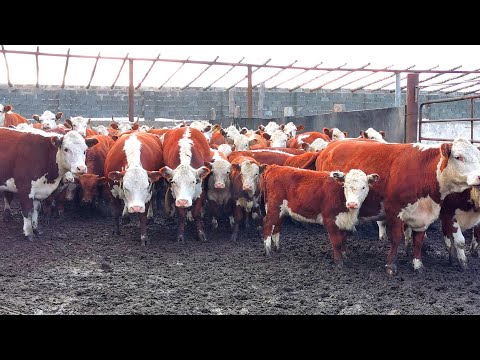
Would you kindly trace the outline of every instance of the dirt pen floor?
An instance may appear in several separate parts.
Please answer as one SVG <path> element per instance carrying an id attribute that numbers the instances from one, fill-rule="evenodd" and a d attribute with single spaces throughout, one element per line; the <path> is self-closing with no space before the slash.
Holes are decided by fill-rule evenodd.
<path id="1" fill-rule="evenodd" d="M 13 220 L 4 223 L 0 217 L 0 314 L 480 314 L 480 260 L 467 254 L 470 268 L 462 273 L 457 266 L 450 266 L 437 221 L 429 230 L 424 257 L 425 273 L 416 275 L 402 245 L 399 250 L 399 274 L 392 279 L 387 276 L 384 267 L 389 244 L 378 240 L 376 222 L 363 225 L 348 237 L 351 266 L 340 270 L 334 267 L 330 242 L 322 226 L 309 224 L 301 227 L 286 220 L 280 239 L 283 251 L 269 258 L 265 258 L 262 241 L 254 229 L 243 230 L 237 243 L 231 243 L 228 223 L 224 222 L 213 232 L 205 221 L 209 241 L 202 244 L 193 238 L 192 226 L 186 226 L 186 243 L 175 243 L 176 223 L 159 212 L 148 229 L 151 243 L 145 248 L 140 247 L 138 221 L 135 217 L 130 224 L 122 226 L 123 236 L 111 237 L 112 220 L 96 212 L 67 208 L 63 219 L 53 219 L 50 227 L 42 227 L 44 232 L 35 243 L 24 240 L 22 230 L 23 222 L 17 201 L 13 201 Z M 469 245 L 472 233 L 468 230 L 466 237 Z"/>

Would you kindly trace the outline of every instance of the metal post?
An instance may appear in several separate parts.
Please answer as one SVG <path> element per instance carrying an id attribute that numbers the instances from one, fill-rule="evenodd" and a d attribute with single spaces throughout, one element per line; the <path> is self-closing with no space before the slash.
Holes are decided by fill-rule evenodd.
<path id="1" fill-rule="evenodd" d="M 248 117 L 249 119 L 253 118 L 253 103 L 252 99 L 253 95 L 252 82 L 252 67 L 250 66 L 248 66 L 248 80 L 247 99 L 247 105 Z"/>
<path id="2" fill-rule="evenodd" d="M 259 90 L 258 109 L 258 118 L 263 118 L 264 114 L 264 108 L 265 90 L 265 82 L 262 82 L 260 85 Z"/>
<path id="3" fill-rule="evenodd" d="M 419 74 L 408 74 L 407 77 L 406 107 L 406 121 L 405 142 L 408 143 L 417 142 L 418 113 L 418 103 L 417 92 L 419 80 Z"/>
<path id="4" fill-rule="evenodd" d="M 474 118 L 474 100 L 472 97 L 470 107 L 470 114 L 472 119 Z M 473 144 L 474 134 L 474 124 L 473 120 L 471 120 L 471 141 Z"/>
<path id="5" fill-rule="evenodd" d="M 401 105 L 401 73 L 396 73 L 396 79 L 395 98 L 395 107 L 400 107 Z"/>
<path id="6" fill-rule="evenodd" d="M 134 121 L 134 95 L 133 74 L 133 60 L 129 58 L 129 121 L 132 122 Z"/>

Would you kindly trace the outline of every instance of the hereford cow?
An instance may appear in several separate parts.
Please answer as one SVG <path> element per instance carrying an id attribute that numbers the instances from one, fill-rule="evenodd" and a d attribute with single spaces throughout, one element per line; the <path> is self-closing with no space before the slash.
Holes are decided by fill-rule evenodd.
<path id="1" fill-rule="evenodd" d="M 379 180 L 379 176 L 375 174 L 366 175 L 363 171 L 356 169 L 350 170 L 346 175 L 339 171 L 332 172 L 304 170 L 284 166 L 268 165 L 262 176 L 261 185 L 264 198 L 266 215 L 263 220 L 263 236 L 266 254 L 270 255 L 272 241 L 277 251 L 280 247 L 280 232 L 284 216 L 289 216 L 298 221 L 322 224 L 327 231 L 333 248 L 335 264 L 341 267 L 346 256 L 346 231 L 352 230 L 358 222 L 359 213 L 363 202 L 367 196 L 371 185 Z"/>
<path id="2" fill-rule="evenodd" d="M 347 132 L 343 132 L 341 131 L 337 128 L 327 129 L 329 128 L 323 128 L 323 132 L 328 136 L 331 141 L 342 140 L 346 140 L 344 139 L 348 137 L 348 133 Z"/>
<path id="3" fill-rule="evenodd" d="M 231 152 L 228 156 L 228 161 L 233 162 L 236 158 L 244 156 L 250 157 L 254 159 L 261 164 L 273 164 L 282 165 L 290 158 L 295 155 L 287 153 L 281 151 L 270 149 L 263 149 L 261 150 L 235 151 Z"/>
<path id="4" fill-rule="evenodd" d="M 87 134 L 87 127 L 90 122 L 91 119 L 86 119 L 81 116 L 76 116 L 78 117 L 73 117 L 69 119 L 66 119 L 63 125 L 65 127 L 70 130 L 74 130 L 84 137 L 88 135 L 95 135 L 93 134 Z"/>
<path id="5" fill-rule="evenodd" d="M 38 212 L 40 205 L 40 201 L 48 197 L 58 186 L 62 177 L 69 171 L 76 176 L 86 172 L 85 155 L 87 147 L 96 145 L 97 139 L 84 140 L 77 131 L 72 131 L 63 136 L 51 135 L 44 136 L 27 132 L 23 132 L 3 127 L 0 131 L 0 154 L 0 190 L 18 194 L 21 209 L 24 221 L 23 230 L 26 237 L 30 240 L 34 240 L 34 232 L 37 232 L 38 222 Z"/>
<path id="6" fill-rule="evenodd" d="M 294 138 L 290 139 L 287 144 L 288 147 L 298 149 L 302 148 L 302 143 L 312 144 L 314 140 L 318 139 L 318 138 L 322 139 L 326 142 L 330 142 L 332 140 L 326 134 L 319 132 L 307 132 L 302 134 L 298 135 Z"/>
<path id="7" fill-rule="evenodd" d="M 287 159 L 283 165 L 297 168 L 304 169 L 315 170 L 315 163 L 318 156 L 318 152 L 308 152 L 299 155 L 295 155 L 288 158 Z"/>
<path id="8" fill-rule="evenodd" d="M 25 123 L 29 123 L 26 118 L 12 111 L 13 107 L 10 105 L 5 105 L 0 104 L 0 127 L 4 127 L 17 126 L 18 124 Z"/>
<path id="9" fill-rule="evenodd" d="M 384 140 L 385 132 L 383 131 L 376 131 L 375 129 L 371 128 L 368 129 L 364 131 L 360 131 L 360 138 L 362 138 L 379 141 L 379 142 L 388 143 Z"/>
<path id="10" fill-rule="evenodd" d="M 203 180 L 209 174 L 210 169 L 203 164 L 211 161 L 211 157 L 209 145 L 203 133 L 194 128 L 188 127 L 183 127 L 170 130 L 164 135 L 163 146 L 164 152 L 165 166 L 160 169 L 160 173 L 170 184 L 169 189 L 175 201 L 176 211 L 179 217 L 177 235 L 177 241 L 184 242 L 184 228 L 187 212 L 191 207 L 191 213 L 196 224 L 198 237 L 202 242 L 207 240 L 204 232 L 201 219 L 203 206 L 205 201 L 205 193 L 203 190 Z"/>
<path id="11" fill-rule="evenodd" d="M 35 114 L 31 116 L 37 123 L 33 124 L 33 127 L 36 128 L 44 130 L 48 130 L 57 128 L 58 126 L 56 121 L 61 119 L 62 115 L 63 117 L 63 112 L 58 112 L 57 114 L 53 114 L 51 111 L 47 110 L 40 116 Z"/>
<path id="12" fill-rule="evenodd" d="M 425 231 L 431 223 L 438 218 L 443 200 L 449 194 L 463 191 L 472 186 L 480 185 L 480 151 L 465 139 L 457 139 L 453 142 L 433 145 L 417 144 L 387 144 L 369 140 L 347 140 L 333 142 L 320 152 L 316 161 L 316 170 L 334 170 L 347 171 L 353 168 L 358 168 L 368 173 L 374 172 L 379 174 L 382 179 L 372 192 L 377 196 L 367 198 L 362 209 L 365 216 L 378 217 L 374 220 L 385 219 L 391 245 L 386 264 L 387 274 L 394 275 L 397 270 L 397 250 L 402 237 L 403 222 L 412 228 L 412 234 L 414 241 L 414 253 L 413 266 L 415 270 L 420 270 L 423 266 L 421 259 L 421 251 Z"/>
<path id="13" fill-rule="evenodd" d="M 108 189 L 111 191 L 104 191 L 103 194 L 109 194 L 114 220 L 114 233 L 120 234 L 119 220 L 123 209 L 125 213 L 138 213 L 141 229 L 141 245 L 145 246 L 148 241 L 146 230 L 147 216 L 146 210 L 150 208 L 150 203 L 152 196 L 153 184 L 160 179 L 160 172 L 158 171 L 164 164 L 162 146 L 159 137 L 153 134 L 139 132 L 135 132 L 120 137 L 110 149 L 105 160 L 104 172 L 108 177 Z"/>
<path id="14" fill-rule="evenodd" d="M 260 174 L 265 168 L 265 164 L 260 165 L 254 158 L 246 156 L 241 156 L 236 158 L 231 162 L 232 170 L 230 177 L 232 193 L 233 213 L 233 218 L 230 216 L 230 223 L 233 224 L 232 241 L 236 241 L 238 236 L 238 232 L 240 224 L 244 219 L 245 225 L 248 228 L 248 219 L 250 215 L 254 221 L 261 219 L 260 202 L 260 190 L 258 184 Z"/>
<path id="15" fill-rule="evenodd" d="M 287 133 L 288 138 L 295 138 L 297 133 L 304 130 L 304 125 L 301 125 L 297 126 L 292 122 L 290 122 L 285 125 L 283 130 L 286 135 Z"/>
<path id="16" fill-rule="evenodd" d="M 316 138 L 311 144 L 307 143 L 303 143 L 301 144 L 303 149 L 308 152 L 318 152 L 326 148 L 326 146 L 330 143 L 320 138 Z"/>

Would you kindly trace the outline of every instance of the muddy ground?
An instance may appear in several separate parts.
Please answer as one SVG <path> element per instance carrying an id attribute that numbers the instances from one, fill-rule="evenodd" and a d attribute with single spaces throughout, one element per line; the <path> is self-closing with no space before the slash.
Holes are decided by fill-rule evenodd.
<path id="1" fill-rule="evenodd" d="M 111 237 L 111 219 L 96 212 L 67 207 L 64 218 L 54 220 L 35 243 L 23 239 L 22 226 L 23 222 L 17 201 L 13 201 L 13 220 L 2 222 L 3 205 L 0 214 L 0 314 L 480 314 L 480 260 L 467 254 L 470 268 L 462 273 L 457 266 L 450 266 L 437 221 L 429 230 L 424 257 L 425 274 L 415 274 L 402 244 L 399 250 L 399 274 L 391 279 L 383 270 L 389 245 L 378 240 L 376 223 L 364 224 L 348 237 L 351 266 L 340 270 L 334 267 L 330 242 L 322 226 L 309 224 L 302 227 L 287 221 L 281 234 L 282 252 L 270 258 L 264 256 L 263 243 L 254 229 L 242 230 L 239 242 L 231 243 L 228 223 L 223 221 L 215 232 L 207 226 L 208 243 L 200 243 L 194 239 L 191 227 L 187 227 L 185 244 L 175 242 L 176 223 L 159 212 L 148 229 L 151 242 L 147 247 L 140 247 L 137 218 L 123 228 L 123 236 Z M 472 232 L 466 231 L 466 239 L 470 242 Z"/>

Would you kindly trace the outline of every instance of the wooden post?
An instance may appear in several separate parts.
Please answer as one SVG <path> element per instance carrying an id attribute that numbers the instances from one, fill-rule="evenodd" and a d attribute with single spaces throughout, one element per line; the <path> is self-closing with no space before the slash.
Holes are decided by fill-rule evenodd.
<path id="1" fill-rule="evenodd" d="M 247 107 L 248 115 L 247 115 L 249 119 L 253 118 L 253 99 L 252 76 L 252 70 L 251 66 L 248 66 L 248 79 L 247 98 Z"/>
<path id="2" fill-rule="evenodd" d="M 265 90 L 265 82 L 263 82 L 260 84 L 259 91 L 258 110 L 258 118 L 263 118 L 264 114 L 263 112 L 264 108 Z"/>
<path id="3" fill-rule="evenodd" d="M 133 74 L 133 60 L 129 58 L 129 121 L 132 122 L 134 121 L 134 95 Z"/>
<path id="4" fill-rule="evenodd" d="M 406 107 L 405 142 L 408 143 L 417 142 L 418 115 L 418 98 L 417 94 L 419 79 L 419 74 L 408 74 L 407 77 Z"/>

